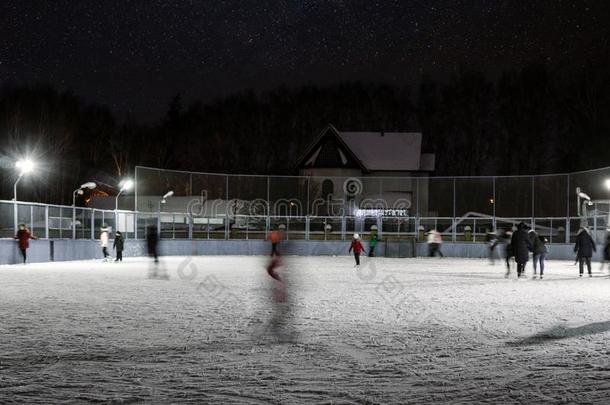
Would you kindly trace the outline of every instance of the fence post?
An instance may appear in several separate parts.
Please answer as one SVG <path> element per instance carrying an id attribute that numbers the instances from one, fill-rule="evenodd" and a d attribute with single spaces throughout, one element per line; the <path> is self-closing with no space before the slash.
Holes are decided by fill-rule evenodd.
<path id="1" fill-rule="evenodd" d="M 33 216 L 34 211 L 33 209 L 33 205 L 30 205 L 30 229 L 33 233 L 34 231 L 34 225 Z"/>
<path id="2" fill-rule="evenodd" d="M 415 201 L 416 206 L 416 210 L 415 214 L 417 219 L 418 224 L 419 222 L 419 218 L 420 214 L 419 207 L 419 178 L 416 178 L 416 203 Z M 429 178 L 427 178 L 427 179 L 429 183 Z"/>
<path id="3" fill-rule="evenodd" d="M 456 213 L 456 178 L 453 178 L 453 213 L 452 217 L 453 223 L 453 227 L 452 242 L 456 242 L 456 231 L 455 227 Z"/>
<path id="4" fill-rule="evenodd" d="M 495 175 L 492 179 L 492 202 L 493 200 L 492 207 L 492 227 L 494 232 L 498 231 L 497 230 L 496 213 L 496 178 Z"/>
<path id="5" fill-rule="evenodd" d="M 226 198 L 225 221 L 224 233 L 225 231 L 224 239 L 227 240 L 229 239 L 230 226 L 230 222 L 229 209 L 230 209 L 229 202 L 229 176 L 225 174 L 225 194 Z"/>
<path id="6" fill-rule="evenodd" d="M 566 188 L 567 195 L 566 193 L 567 203 L 566 221 L 565 232 L 565 243 L 570 243 L 569 235 L 570 235 L 570 174 L 566 175 L 567 179 L 567 190 Z"/>
<path id="7" fill-rule="evenodd" d="M 309 216 L 305 216 L 305 240 L 310 240 L 310 218 Z"/>
<path id="8" fill-rule="evenodd" d="M 49 209 L 48 205 L 45 205 L 45 239 L 49 239 Z"/>
<path id="9" fill-rule="evenodd" d="M 306 200 L 307 198 L 306 204 L 307 202 L 306 215 L 309 216 L 310 214 L 310 177 L 308 177 L 306 178 L 307 190 L 307 195 Z"/>
<path id="10" fill-rule="evenodd" d="M 266 197 L 267 207 L 270 207 L 270 176 L 266 176 L 267 178 L 267 184 Z"/>
<path id="11" fill-rule="evenodd" d="M 95 239 L 95 228 L 94 230 L 95 222 L 95 209 L 90 209 L 91 213 L 90 235 L 90 239 L 93 240 Z M 47 217 L 48 219 L 48 214 Z"/>
<path id="12" fill-rule="evenodd" d="M 535 178 L 533 175 L 531 178 L 531 185 L 532 199 L 531 203 L 532 213 L 531 217 L 532 217 L 531 225 L 532 229 L 535 229 Z"/>

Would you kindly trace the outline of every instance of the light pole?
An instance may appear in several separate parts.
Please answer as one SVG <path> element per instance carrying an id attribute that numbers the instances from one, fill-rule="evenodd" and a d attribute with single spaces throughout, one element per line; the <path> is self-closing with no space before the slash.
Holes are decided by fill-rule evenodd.
<path id="1" fill-rule="evenodd" d="M 160 239 L 161 231 L 161 215 L 160 217 L 161 209 L 161 204 L 165 204 L 166 203 L 166 199 L 174 195 L 174 192 L 172 189 L 162 196 L 158 203 L 158 207 L 157 226 L 157 234 Z"/>
<path id="2" fill-rule="evenodd" d="M 76 239 L 76 210 L 75 203 L 76 195 L 83 195 L 84 193 L 83 189 L 93 189 L 97 186 L 95 182 L 88 182 L 83 184 L 77 189 L 73 191 L 73 200 L 72 209 L 73 213 L 72 224 L 72 239 Z"/>
<path id="3" fill-rule="evenodd" d="M 122 191 L 127 191 L 133 188 L 134 183 L 133 180 L 129 179 L 124 179 L 126 180 L 123 180 L 119 183 L 120 189 L 118 194 L 116 195 L 115 200 L 115 229 L 117 230 L 119 229 L 118 224 L 119 223 L 118 218 L 118 200 L 119 196 L 124 192 Z"/>
<path id="4" fill-rule="evenodd" d="M 19 171 L 19 175 L 17 179 L 14 184 L 13 190 L 14 192 L 13 196 L 14 206 L 14 226 L 15 232 L 17 232 L 18 224 L 18 215 L 17 192 L 17 186 L 23 176 L 31 172 L 35 169 L 35 163 L 29 159 L 21 159 L 16 162 L 15 166 Z"/>

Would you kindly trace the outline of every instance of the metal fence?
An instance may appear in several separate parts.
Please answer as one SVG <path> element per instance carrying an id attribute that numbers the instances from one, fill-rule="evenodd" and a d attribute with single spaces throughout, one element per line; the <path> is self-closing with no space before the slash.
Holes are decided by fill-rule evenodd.
<path id="1" fill-rule="evenodd" d="M 136 166 L 135 200 L 128 208 L 140 211 L 155 211 L 160 197 L 169 190 L 174 191 L 174 199 L 204 198 L 208 200 L 241 201 L 256 201 L 267 210 L 263 215 L 316 216 L 349 216 L 355 213 L 346 207 L 350 203 L 357 207 L 367 204 L 373 206 L 406 208 L 410 217 L 444 217 L 456 218 L 468 216 L 547 218 L 573 218 L 581 215 L 576 192 L 577 188 L 589 195 L 596 204 L 590 210 L 601 215 L 608 212 L 609 189 L 605 185 L 605 181 L 610 178 L 610 167 L 575 173 L 532 176 L 446 177 L 435 177 L 307 176 L 275 176 L 241 175 L 189 172 Z M 174 211 L 187 212 L 187 204 L 181 203 L 172 207 Z"/>
<path id="2" fill-rule="evenodd" d="M 577 232 L 582 223 L 588 226 L 597 242 L 601 242 L 606 235 L 607 215 L 589 215 L 581 217 L 432 217 L 343 216 L 237 215 L 212 216 L 189 214 L 182 212 L 139 212 L 123 210 L 107 210 L 0 200 L 0 238 L 12 238 L 15 234 L 15 223 L 24 223 L 38 238 L 53 239 L 98 239 L 102 226 L 121 231 L 127 239 L 145 239 L 147 226 L 156 226 L 162 239 L 210 239 L 233 240 L 265 239 L 271 229 L 283 229 L 287 240 L 349 240 L 355 231 L 367 239 L 374 231 L 384 240 L 424 240 L 428 229 L 438 229 L 446 241 L 463 242 L 480 242 L 485 240 L 486 234 L 492 230 L 511 227 L 521 222 L 527 223 L 552 243 L 573 243 Z"/>
<path id="3" fill-rule="evenodd" d="M 283 227 L 287 238 L 294 240 L 347 240 L 354 231 L 367 236 L 373 230 L 386 240 L 422 239 L 426 231 L 433 228 L 441 232 L 445 240 L 477 242 L 483 240 L 487 232 L 513 226 L 523 220 L 554 243 L 571 243 L 581 225 L 587 224 L 598 243 L 604 236 L 609 223 L 610 189 L 610 168 L 566 174 L 531 176 L 459 177 L 345 177 L 261 176 L 202 173 L 138 167 L 136 169 L 135 196 L 119 198 L 119 207 L 129 207 L 135 210 L 97 209 L 0 200 L 0 237 L 13 237 L 18 223 L 25 223 L 37 236 L 45 238 L 96 239 L 103 225 L 123 232 L 127 238 L 144 239 L 148 226 L 155 225 L 163 239 L 264 239 L 270 230 Z M 100 206 L 115 207 L 115 197 L 101 197 Z M 162 196 L 171 190 L 174 194 L 162 205 Z"/>

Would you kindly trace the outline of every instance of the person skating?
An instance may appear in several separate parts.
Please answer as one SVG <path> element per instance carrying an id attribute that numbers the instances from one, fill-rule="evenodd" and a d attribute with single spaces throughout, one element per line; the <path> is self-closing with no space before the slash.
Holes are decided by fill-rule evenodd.
<path id="1" fill-rule="evenodd" d="M 535 279 L 537 276 L 537 266 L 539 263 L 540 275 L 540 279 L 543 279 L 544 273 L 544 267 L 546 254 L 548 253 L 548 249 L 546 245 L 547 239 L 543 236 L 537 234 L 532 228 L 529 232 L 530 241 L 532 245 L 533 259 L 533 278 Z"/>
<path id="2" fill-rule="evenodd" d="M 147 227 L 146 239 L 148 255 L 153 258 L 155 264 L 159 264 L 158 253 L 158 231 L 156 226 L 151 225 Z"/>
<path id="3" fill-rule="evenodd" d="M 122 233 L 118 230 L 115 235 L 115 236 L 113 244 L 113 249 L 116 249 L 116 255 L 115 262 L 120 261 L 122 262 L 122 253 L 124 249 L 124 239 Z"/>
<path id="4" fill-rule="evenodd" d="M 583 278 L 582 277 L 585 263 L 587 264 L 587 268 L 589 277 L 592 277 L 591 263 L 591 259 L 593 254 L 596 250 L 595 244 L 591 236 L 588 231 L 585 227 L 581 227 L 577 233 L 576 242 L 574 247 L 574 251 L 577 255 L 577 258 L 579 262 L 579 277 Z"/>
<path id="5" fill-rule="evenodd" d="M 16 235 L 14 239 L 18 240 L 18 246 L 23 260 L 23 264 L 26 264 L 27 258 L 27 250 L 29 247 L 29 240 L 32 239 L 37 240 L 35 239 L 39 239 L 31 233 L 28 228 L 24 224 L 20 224 Z"/>
<path id="6" fill-rule="evenodd" d="M 510 265 L 510 259 L 514 256 L 513 249 L 511 243 L 512 233 L 513 233 L 511 228 L 506 228 L 502 234 L 501 237 L 502 242 L 505 246 L 505 254 L 504 256 L 507 270 L 505 274 L 505 278 L 508 278 L 510 275 L 511 266 Z"/>
<path id="7" fill-rule="evenodd" d="M 485 241 L 487 245 L 488 249 L 488 254 L 491 266 L 495 264 L 495 249 L 497 246 L 499 242 L 496 232 L 488 232 L 486 235 Z"/>
<path id="8" fill-rule="evenodd" d="M 349 250 L 350 254 L 353 251 L 354 256 L 356 264 L 356 266 L 360 266 L 360 254 L 365 251 L 364 250 L 362 243 L 360 241 L 360 237 L 356 232 L 353 236 L 353 239 L 350 246 Z"/>
<path id="9" fill-rule="evenodd" d="M 532 251 L 532 246 L 527 231 L 527 225 L 522 222 L 517 226 L 517 231 L 512 234 L 511 240 L 511 244 L 517 266 L 517 278 L 521 279 L 525 278 L 525 266 L 529 258 L 529 252 Z"/>
<path id="10" fill-rule="evenodd" d="M 368 256 L 370 257 L 374 257 L 375 255 L 375 250 L 378 240 L 377 234 L 375 233 L 373 233 L 369 244 L 369 252 Z"/>
<path id="11" fill-rule="evenodd" d="M 269 235 L 269 239 L 271 242 L 272 247 L 271 252 L 271 257 L 273 257 L 279 255 L 279 249 L 278 251 L 279 244 L 281 240 L 281 233 L 277 230 L 272 230 Z"/>
<path id="12" fill-rule="evenodd" d="M 433 257 L 437 255 L 441 257 L 444 257 L 440 248 L 442 243 L 442 235 L 435 229 L 431 229 L 428 233 L 427 240 L 429 251 L 429 257 Z"/>
<path id="13" fill-rule="evenodd" d="M 109 230 L 106 226 L 105 223 L 101 229 L 100 240 L 100 244 L 102 248 L 103 260 L 104 261 L 108 261 L 109 254 L 108 252 L 109 234 Z"/>

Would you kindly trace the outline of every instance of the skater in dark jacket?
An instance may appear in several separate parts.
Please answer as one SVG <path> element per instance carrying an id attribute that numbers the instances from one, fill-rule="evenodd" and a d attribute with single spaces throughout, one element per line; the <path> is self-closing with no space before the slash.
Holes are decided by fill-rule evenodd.
<path id="1" fill-rule="evenodd" d="M 534 230 L 530 230 L 528 234 L 530 239 L 530 242 L 532 246 L 533 258 L 533 278 L 535 279 L 537 276 L 537 266 L 539 263 L 540 273 L 540 279 L 543 279 L 544 273 L 544 264 L 546 255 L 548 251 L 546 244 L 548 242 L 546 238 L 542 235 L 538 235 Z"/>
<path id="2" fill-rule="evenodd" d="M 124 239 L 121 232 L 117 230 L 115 237 L 113 245 L 113 249 L 116 249 L 116 255 L 115 262 L 120 261 L 122 262 L 122 253 L 124 249 Z"/>
<path id="3" fill-rule="evenodd" d="M 593 253 L 597 250 L 595 244 L 591 236 L 588 231 L 585 227 L 581 227 L 577 234 L 575 246 L 573 251 L 577 254 L 577 258 L 579 261 L 579 276 L 582 277 L 585 263 L 587 264 L 587 266 L 589 277 L 592 277 L 591 264 L 591 260 Z"/>
<path id="4" fill-rule="evenodd" d="M 349 250 L 350 254 L 353 250 L 355 260 L 356 262 L 356 266 L 360 266 L 360 254 L 365 251 L 364 250 L 363 245 L 361 244 L 359 235 L 356 233 L 353 235 L 353 239 L 350 246 Z"/>
<path id="5" fill-rule="evenodd" d="M 23 263 L 26 264 L 27 256 L 27 250 L 29 247 L 29 240 L 32 239 L 37 240 L 35 239 L 39 239 L 31 233 L 28 228 L 24 224 L 20 224 L 19 229 L 14 239 L 18 240 L 18 246 L 23 259 Z"/>
<path id="6" fill-rule="evenodd" d="M 517 278 L 525 278 L 524 270 L 525 272 L 525 266 L 529 258 L 529 252 L 532 251 L 532 246 L 529 239 L 527 232 L 527 225 L 522 222 L 518 225 L 516 233 L 515 231 L 511 238 L 511 244 L 517 265 Z"/>
<path id="7" fill-rule="evenodd" d="M 153 258 L 155 264 L 159 262 L 158 255 L 158 242 L 159 238 L 158 231 L 157 227 L 155 225 L 151 225 L 147 227 L 146 239 L 147 245 L 148 255 Z"/>

